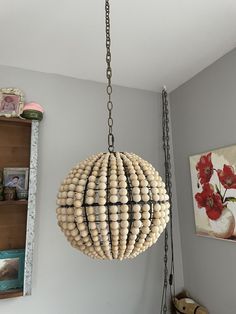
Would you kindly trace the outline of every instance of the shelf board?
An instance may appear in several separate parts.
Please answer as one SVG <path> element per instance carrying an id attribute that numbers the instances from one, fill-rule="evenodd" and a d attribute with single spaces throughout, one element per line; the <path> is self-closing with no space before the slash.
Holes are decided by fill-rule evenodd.
<path id="1" fill-rule="evenodd" d="M 23 290 L 21 289 L 15 289 L 17 290 L 1 291 L 0 292 L 0 299 L 12 298 L 19 297 L 23 296 Z"/>
<path id="2" fill-rule="evenodd" d="M 0 201 L 0 206 L 13 205 L 26 205 L 28 204 L 28 200 L 10 200 L 8 201 Z"/>
<path id="3" fill-rule="evenodd" d="M 32 120 L 29 120 L 20 118 L 16 118 L 12 117 L 8 118 L 6 117 L 0 116 L 0 121 L 7 122 L 13 122 L 19 124 L 25 124 L 30 126 L 32 124 Z"/>

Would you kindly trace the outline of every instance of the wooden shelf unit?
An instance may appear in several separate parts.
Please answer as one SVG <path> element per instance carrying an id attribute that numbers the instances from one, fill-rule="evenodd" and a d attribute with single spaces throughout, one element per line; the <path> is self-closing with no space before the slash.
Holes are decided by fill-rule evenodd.
<path id="1" fill-rule="evenodd" d="M 35 207 L 35 190 L 33 187 L 29 193 L 29 197 L 31 197 L 30 206 L 27 200 L 0 201 L 0 250 L 22 249 L 26 249 L 26 256 L 25 267 L 27 267 L 27 272 L 25 272 L 24 282 L 26 285 L 22 290 L 10 290 L 2 292 L 0 290 L 0 299 L 7 298 L 11 298 L 31 294 L 32 255 L 33 251 L 34 223 Z M 33 184 L 36 184 L 37 164 L 38 125 L 39 125 L 38 121 L 34 121 L 17 118 L 10 118 L 0 117 L 0 168 L 29 168 L 31 175 Z"/>

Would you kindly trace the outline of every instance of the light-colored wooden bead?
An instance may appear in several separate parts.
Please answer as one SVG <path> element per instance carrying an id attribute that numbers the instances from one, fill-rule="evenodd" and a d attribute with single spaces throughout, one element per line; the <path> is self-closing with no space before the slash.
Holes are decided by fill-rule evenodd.
<path id="1" fill-rule="evenodd" d="M 129 206 L 127 205 L 121 205 L 120 208 L 121 212 L 128 212 L 129 208 Z"/>
<path id="2" fill-rule="evenodd" d="M 162 215 L 160 211 L 155 211 L 153 214 L 154 218 L 157 218 L 158 219 L 162 217 Z"/>
<path id="3" fill-rule="evenodd" d="M 117 175 L 113 174 L 109 177 L 110 182 L 115 181 L 117 181 Z"/>
<path id="4" fill-rule="evenodd" d="M 118 236 L 119 234 L 119 230 L 117 229 L 111 229 L 111 233 L 114 235 Z"/>
<path id="5" fill-rule="evenodd" d="M 117 221 L 118 219 L 118 215 L 116 214 L 110 214 L 110 220 L 113 221 Z"/>
<path id="6" fill-rule="evenodd" d="M 127 187 L 127 183 L 124 181 L 120 181 L 119 184 L 119 188 L 126 188 Z"/>
<path id="7" fill-rule="evenodd" d="M 118 192 L 117 188 L 111 188 L 110 190 L 110 194 L 113 195 L 117 195 L 118 193 Z"/>
<path id="8" fill-rule="evenodd" d="M 111 195 L 110 198 L 110 202 L 113 203 L 117 203 L 118 201 L 118 196 L 116 195 Z"/>
<path id="9" fill-rule="evenodd" d="M 107 181 L 107 177 L 105 175 L 101 175 L 99 179 L 99 182 L 102 183 L 106 183 Z"/>
<path id="10" fill-rule="evenodd" d="M 90 214 L 89 216 L 88 214 L 88 220 L 89 222 L 93 222 L 97 219 L 96 218 L 94 214 Z"/>
<path id="11" fill-rule="evenodd" d="M 143 212 L 142 214 L 142 218 L 145 219 L 149 219 L 150 217 L 150 213 L 148 212 Z"/>
<path id="12" fill-rule="evenodd" d="M 138 213 L 134 213 L 133 216 L 135 220 L 140 220 L 141 218 L 141 213 L 137 212 Z"/>
<path id="13" fill-rule="evenodd" d="M 121 199 L 119 199 L 122 204 L 124 204 L 128 203 L 128 197 L 124 195 L 119 198 Z"/>
<path id="14" fill-rule="evenodd" d="M 86 237 L 88 235 L 88 231 L 86 230 L 81 231 L 80 233 L 82 237 Z"/>
<path id="15" fill-rule="evenodd" d="M 123 220 L 120 222 L 120 226 L 123 228 L 127 228 L 129 226 L 129 222 L 127 220 Z M 138 227 L 136 223 L 135 227 Z M 135 222 L 137 222 L 136 220 Z"/>
<path id="16" fill-rule="evenodd" d="M 75 194 L 74 191 L 68 191 L 67 196 L 69 198 L 73 198 Z"/>
<path id="17" fill-rule="evenodd" d="M 86 197 L 86 202 L 88 205 L 92 205 L 93 204 L 95 200 L 94 201 L 94 197 Z"/>
<path id="18" fill-rule="evenodd" d="M 106 214 L 100 214 L 99 217 L 100 221 L 105 221 L 106 219 Z"/>
<path id="19" fill-rule="evenodd" d="M 151 225 L 151 221 L 149 220 L 144 220 L 143 219 L 142 224 L 144 227 L 149 227 Z"/>
<path id="20" fill-rule="evenodd" d="M 145 194 L 144 193 L 141 197 L 142 201 L 144 202 L 148 202 L 150 199 L 149 195 Z"/>
<path id="21" fill-rule="evenodd" d="M 117 222 L 111 222 L 110 224 L 110 228 L 113 229 L 119 229 L 119 223 Z"/>
<path id="22" fill-rule="evenodd" d="M 110 214 L 116 214 L 118 211 L 118 207 L 116 206 L 110 206 L 109 211 Z"/>
<path id="23" fill-rule="evenodd" d="M 95 193 L 96 192 L 92 189 L 88 189 L 86 193 L 86 195 L 90 197 L 94 197 Z"/>
<path id="24" fill-rule="evenodd" d="M 122 213 L 121 212 L 120 217 L 122 220 L 127 220 L 129 218 L 129 214 L 127 213 Z M 140 214 L 140 216 L 141 216 L 141 215 Z"/>
<path id="25" fill-rule="evenodd" d="M 77 185 L 76 188 L 76 192 L 83 192 L 84 190 L 84 186 Z"/>
<path id="26" fill-rule="evenodd" d="M 95 230 L 96 228 L 96 223 L 94 222 L 90 222 L 89 225 L 89 229 L 91 230 Z"/>
<path id="27" fill-rule="evenodd" d="M 76 200 L 81 200 L 82 202 L 84 195 L 85 194 L 80 193 L 76 193 L 76 194 L 75 196 Z"/>
<path id="28" fill-rule="evenodd" d="M 123 188 L 122 187 L 119 191 L 119 195 L 122 196 L 126 196 L 128 192 L 127 189 Z"/>
<path id="29" fill-rule="evenodd" d="M 109 183 L 109 187 L 112 188 L 116 188 L 118 186 L 118 182 L 116 181 L 110 181 Z"/>
<path id="30" fill-rule="evenodd" d="M 105 183 L 100 183 L 99 182 L 98 187 L 100 190 L 105 190 L 107 186 Z"/>
<path id="31" fill-rule="evenodd" d="M 141 201 L 141 196 L 139 195 L 133 195 L 133 201 L 138 203 L 139 202 Z"/>
<path id="32" fill-rule="evenodd" d="M 72 198 L 67 198 L 66 200 L 66 204 L 70 206 L 73 205 L 74 201 Z"/>
<path id="33" fill-rule="evenodd" d="M 124 228 L 120 229 L 120 234 L 123 235 L 127 235 L 129 231 L 128 230 L 127 228 Z"/>
<path id="34" fill-rule="evenodd" d="M 71 233 L 72 236 L 75 237 L 77 236 L 79 232 L 77 228 L 76 228 L 72 230 Z"/>
<path id="35" fill-rule="evenodd" d="M 132 210 L 135 214 L 135 212 L 140 212 L 141 210 L 141 206 L 137 204 L 135 204 L 136 205 L 133 205 Z"/>
<path id="36" fill-rule="evenodd" d="M 98 196 L 101 197 L 106 197 L 106 190 L 99 190 L 98 192 Z"/>
<path id="37" fill-rule="evenodd" d="M 106 229 L 107 227 L 107 223 L 103 221 L 104 222 L 100 222 L 99 225 L 101 229 Z"/>
<path id="38" fill-rule="evenodd" d="M 77 226 L 80 232 L 81 231 L 82 231 L 86 229 L 86 227 L 85 223 L 80 223 L 78 224 L 77 225 Z"/>
<path id="39" fill-rule="evenodd" d="M 137 180 L 132 180 L 131 183 L 132 187 L 139 187 L 139 181 Z"/>
<path id="40" fill-rule="evenodd" d="M 81 200 L 75 200 L 74 202 L 74 206 L 77 208 L 81 208 L 82 204 Z"/>
<path id="41" fill-rule="evenodd" d="M 67 215 L 67 222 L 74 222 L 74 219 L 75 221 L 74 215 Z"/>
<path id="42" fill-rule="evenodd" d="M 124 175 L 119 175 L 118 179 L 120 182 L 125 181 L 126 181 L 126 176 Z"/>
<path id="43" fill-rule="evenodd" d="M 142 222 L 140 220 L 136 220 L 133 222 L 133 226 L 137 228 L 140 228 L 142 226 Z"/>
<path id="44" fill-rule="evenodd" d="M 106 198 L 104 197 L 99 197 L 98 202 L 99 205 L 102 206 L 106 204 Z"/>
<path id="45" fill-rule="evenodd" d="M 66 213 L 67 215 L 67 209 L 64 207 L 62 207 L 61 210 L 61 214 L 65 215 Z"/>
<path id="46" fill-rule="evenodd" d="M 70 207 L 66 208 L 66 212 L 69 216 L 70 215 L 74 214 L 74 208 L 73 207 Z"/>
<path id="47" fill-rule="evenodd" d="M 150 232 L 150 228 L 148 227 L 142 227 L 141 230 L 143 234 L 148 234 Z"/>
<path id="48" fill-rule="evenodd" d="M 98 231 L 95 229 L 93 230 L 91 230 L 90 233 L 92 236 L 97 236 L 98 235 Z"/>
<path id="49" fill-rule="evenodd" d="M 138 234 L 140 229 L 138 228 L 133 227 L 132 229 L 131 227 L 131 230 L 132 234 L 137 235 Z"/>
<path id="50" fill-rule="evenodd" d="M 157 181 L 154 180 L 150 182 L 151 187 L 157 187 L 158 185 Z"/>

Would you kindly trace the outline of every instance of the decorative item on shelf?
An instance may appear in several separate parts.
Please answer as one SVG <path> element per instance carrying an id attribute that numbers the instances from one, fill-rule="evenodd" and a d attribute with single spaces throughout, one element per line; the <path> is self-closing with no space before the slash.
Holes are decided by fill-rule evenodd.
<path id="1" fill-rule="evenodd" d="M 106 57 L 107 67 L 106 72 L 108 84 L 106 91 L 108 95 L 107 107 L 108 111 L 108 152 L 96 154 L 81 162 L 71 170 L 67 177 L 63 182 L 59 190 L 57 202 L 58 206 L 57 211 L 58 224 L 72 246 L 92 258 L 103 259 L 117 259 L 121 260 L 135 257 L 153 245 L 165 228 L 169 218 L 169 198 L 164 183 L 159 174 L 152 165 L 133 153 L 121 152 L 115 152 L 114 143 L 112 111 L 113 107 L 111 78 L 112 74 L 111 64 L 110 9 L 109 0 L 105 0 L 106 35 Z"/>
<path id="2" fill-rule="evenodd" d="M 236 145 L 232 146 L 189 157 L 190 158 L 190 163 L 192 182 L 194 209 L 197 235 L 208 236 L 221 239 L 226 239 L 236 241 L 236 227 L 235 223 L 236 219 L 236 174 L 235 170 L 236 158 Z"/>
<path id="3" fill-rule="evenodd" d="M 29 172 L 29 168 L 4 168 L 4 186 L 7 187 L 15 187 L 17 191 L 28 190 L 28 182 Z"/>
<path id="4" fill-rule="evenodd" d="M 27 200 L 28 198 L 28 190 L 17 190 L 17 199 L 20 200 Z"/>
<path id="5" fill-rule="evenodd" d="M 36 103 L 32 102 L 27 104 L 26 104 L 23 109 L 23 112 L 21 116 L 26 119 L 35 120 L 37 120 L 41 121 L 43 118 L 44 109 L 43 109 L 41 105 L 40 105 Z"/>
<path id="6" fill-rule="evenodd" d="M 7 250 L 5 251 L 0 251 L 0 292 L 7 291 L 11 289 L 23 289 L 24 267 L 25 251 L 23 250 Z"/>
<path id="7" fill-rule="evenodd" d="M 1 88 L 0 91 L 0 116 L 11 117 L 19 117 L 22 112 L 24 104 L 24 96 L 23 92 L 19 89 L 13 88 Z"/>
<path id="8" fill-rule="evenodd" d="M 177 314 L 181 313 L 182 314 L 207 314 L 209 313 L 207 309 L 204 307 L 196 303 L 193 299 L 189 297 L 188 293 L 184 292 L 175 297 L 174 300 L 173 304 L 175 312 Z"/>
<path id="9" fill-rule="evenodd" d="M 16 187 L 4 187 L 4 200 L 8 201 L 15 200 L 16 198 Z"/>

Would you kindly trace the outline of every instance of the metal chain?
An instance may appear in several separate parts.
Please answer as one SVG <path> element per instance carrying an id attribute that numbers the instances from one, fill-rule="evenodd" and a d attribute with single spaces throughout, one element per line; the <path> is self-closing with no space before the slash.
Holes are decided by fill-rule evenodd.
<path id="1" fill-rule="evenodd" d="M 162 299 L 161 310 L 161 314 L 163 313 L 166 314 L 168 310 L 167 301 L 168 275 L 169 276 L 169 280 L 171 299 L 175 294 L 174 261 L 173 233 L 173 229 L 172 208 L 172 189 L 171 176 L 172 178 L 171 170 L 171 166 L 170 143 L 169 117 L 168 100 L 168 95 L 165 87 L 162 92 L 162 99 L 163 113 L 162 117 L 163 137 L 163 146 L 165 162 L 165 177 L 166 189 L 169 196 L 170 210 L 170 231 L 171 253 L 171 263 L 170 274 L 168 268 L 168 252 L 169 248 L 168 244 L 169 240 L 169 233 L 168 228 L 165 229 L 165 233 L 164 256 L 164 279 Z"/>
<path id="2" fill-rule="evenodd" d="M 113 103 L 111 99 L 112 91 L 111 79 L 112 75 L 111 62 L 111 46 L 110 25 L 110 7 L 109 0 L 105 0 L 105 14 L 106 34 L 106 62 L 107 64 L 106 75 L 108 82 L 107 89 L 106 89 L 108 97 L 107 107 L 109 115 L 108 118 L 108 131 L 109 129 L 108 138 L 108 148 L 109 152 L 114 152 L 114 143 L 113 126 L 112 111 L 113 107 Z"/>

